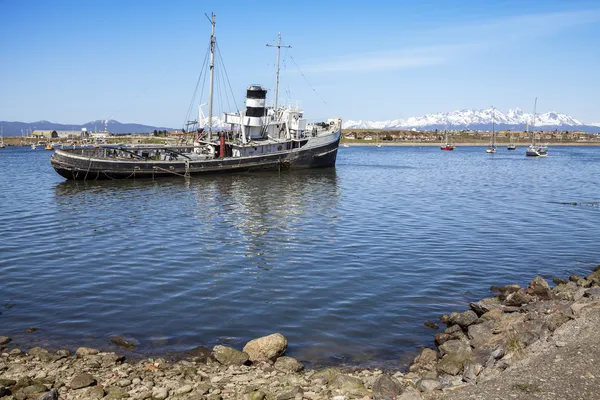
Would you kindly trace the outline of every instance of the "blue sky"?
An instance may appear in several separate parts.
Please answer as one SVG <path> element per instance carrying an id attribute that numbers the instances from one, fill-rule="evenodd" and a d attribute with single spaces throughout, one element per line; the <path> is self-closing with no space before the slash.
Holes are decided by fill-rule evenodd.
<path id="1" fill-rule="evenodd" d="M 292 49 L 282 51 L 280 100 L 301 101 L 309 120 L 338 116 L 348 119 L 386 120 L 466 108 L 486 108 L 492 105 L 503 111 L 517 106 L 531 112 L 534 97 L 538 97 L 538 112 L 560 111 L 588 123 L 600 121 L 600 110 L 597 99 L 600 92 L 600 4 L 596 1 L 469 1 L 308 1 L 299 2 L 209 1 L 17 0 L 0 0 L 0 120 L 36 121 L 41 120 L 76 124 L 102 118 L 172 127 L 182 127 L 209 43 L 210 25 L 203 13 L 217 14 L 216 36 L 238 106 L 242 107 L 246 85 L 260 83 L 274 92 L 276 51 L 264 45 L 275 42 L 278 31 Z M 226 111 L 221 107 L 217 101 L 216 112 Z"/>

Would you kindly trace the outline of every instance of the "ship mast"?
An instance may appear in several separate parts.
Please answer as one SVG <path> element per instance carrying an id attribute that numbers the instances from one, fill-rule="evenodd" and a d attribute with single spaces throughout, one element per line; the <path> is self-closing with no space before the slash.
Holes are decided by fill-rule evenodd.
<path id="1" fill-rule="evenodd" d="M 212 141 L 212 126 L 213 104 L 213 92 L 214 70 L 214 58 L 215 36 L 215 14 L 211 13 L 212 18 L 211 19 L 212 31 L 210 45 L 210 68 L 209 91 L 209 101 L 208 124 L 208 141 Z"/>
<path id="2" fill-rule="evenodd" d="M 279 82 L 280 60 L 280 51 L 282 47 L 287 48 L 291 48 L 291 46 L 282 46 L 281 43 L 281 35 L 279 31 L 278 36 L 278 40 L 277 45 L 272 45 L 268 44 L 265 46 L 272 47 L 277 47 L 278 49 L 277 66 L 276 78 L 276 82 L 275 101 L 274 108 L 275 112 L 277 110 L 278 102 L 278 90 Z"/>
<path id="3" fill-rule="evenodd" d="M 532 124 L 532 143 L 535 147 L 536 135 L 535 130 L 534 125 L 535 127 L 536 112 L 537 102 L 537 98 L 536 96 L 534 103 L 534 110 Z"/>

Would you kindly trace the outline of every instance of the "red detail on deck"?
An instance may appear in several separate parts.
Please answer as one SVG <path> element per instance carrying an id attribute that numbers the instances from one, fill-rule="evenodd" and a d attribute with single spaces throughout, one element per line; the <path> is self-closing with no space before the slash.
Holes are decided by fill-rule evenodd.
<path id="1" fill-rule="evenodd" d="M 448 146 L 441 146 L 441 150 L 454 150 L 454 146 L 450 145 Z"/>

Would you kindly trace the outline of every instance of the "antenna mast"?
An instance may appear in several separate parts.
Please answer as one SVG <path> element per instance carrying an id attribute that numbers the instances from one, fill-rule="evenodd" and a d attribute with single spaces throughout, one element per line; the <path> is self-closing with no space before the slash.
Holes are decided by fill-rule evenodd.
<path id="1" fill-rule="evenodd" d="M 278 36 L 278 40 L 277 45 L 272 45 L 268 44 L 265 46 L 272 47 L 277 47 L 278 49 L 277 67 L 276 78 L 276 85 L 275 100 L 274 109 L 277 110 L 278 102 L 278 90 L 279 82 L 280 60 L 280 51 L 282 47 L 287 48 L 291 48 L 291 46 L 282 46 L 281 43 L 281 35 L 279 31 Z"/>
<path id="2" fill-rule="evenodd" d="M 211 13 L 212 18 L 211 19 L 212 31 L 210 45 L 210 69 L 209 92 L 209 103 L 208 126 L 208 141 L 212 141 L 212 125 L 213 103 L 213 91 L 214 69 L 214 58 L 215 36 L 215 14 Z"/>

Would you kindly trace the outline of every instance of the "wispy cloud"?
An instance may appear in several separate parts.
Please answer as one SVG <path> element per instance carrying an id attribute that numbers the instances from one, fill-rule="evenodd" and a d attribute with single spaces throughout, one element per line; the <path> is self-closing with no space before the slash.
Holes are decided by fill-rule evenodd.
<path id="1" fill-rule="evenodd" d="M 493 49 L 503 50 L 527 45 L 543 37 L 550 36 L 567 29 L 600 21 L 600 10 L 549 13 L 517 16 L 447 27 L 435 29 L 422 34 L 416 33 L 412 35 L 435 44 L 420 47 L 363 53 L 341 55 L 333 59 L 323 60 L 304 67 L 305 71 L 314 73 L 382 71 L 424 67 L 447 64 L 454 60 L 486 50 Z"/>

